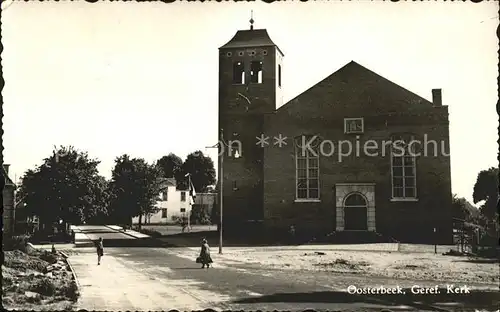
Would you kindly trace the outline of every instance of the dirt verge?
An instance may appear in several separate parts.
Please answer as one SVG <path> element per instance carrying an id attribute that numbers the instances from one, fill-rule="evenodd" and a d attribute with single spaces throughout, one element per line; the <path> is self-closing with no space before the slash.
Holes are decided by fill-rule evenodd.
<path id="1" fill-rule="evenodd" d="M 9 310 L 15 309 L 30 310 L 72 310 L 78 298 L 79 294 L 77 284 L 72 272 L 64 256 L 60 252 L 53 253 L 48 251 L 32 250 L 28 253 L 18 250 L 4 252 L 5 258 L 3 266 L 2 264 L 3 280 L 2 287 L 3 293 L 2 302 L 4 307 Z"/>

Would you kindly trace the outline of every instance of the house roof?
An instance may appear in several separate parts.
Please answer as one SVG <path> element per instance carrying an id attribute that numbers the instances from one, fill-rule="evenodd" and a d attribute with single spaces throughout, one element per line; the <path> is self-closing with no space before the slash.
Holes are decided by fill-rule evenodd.
<path id="1" fill-rule="evenodd" d="M 216 193 L 197 193 L 195 199 L 195 204 L 213 204 L 217 195 Z"/>
<path id="2" fill-rule="evenodd" d="M 374 99 L 384 93 L 386 94 L 391 93 L 392 97 L 404 102 L 411 104 L 416 103 L 420 105 L 432 106 L 433 104 L 426 99 L 414 93 L 361 65 L 355 61 L 351 61 L 339 69 L 306 90 L 277 109 L 277 111 L 283 111 L 295 106 L 295 104 L 299 105 L 298 99 L 305 94 L 315 89 L 321 85 L 327 85 L 333 89 L 337 86 L 345 92 L 345 85 L 350 85 L 350 91 L 359 92 L 372 92 Z"/>
<path id="3" fill-rule="evenodd" d="M 160 185 L 161 190 L 162 189 L 168 187 L 168 186 L 172 186 L 176 187 L 177 185 L 175 178 L 162 178 L 157 180 Z"/>
<path id="4" fill-rule="evenodd" d="M 6 165 L 2 165 L 2 173 L 4 177 L 5 185 L 15 186 L 15 184 L 8 175 L 8 172 L 5 166 Z"/>
<path id="5" fill-rule="evenodd" d="M 284 55 L 277 45 L 272 41 L 266 29 L 256 29 L 254 30 L 239 30 L 229 42 L 219 48 L 220 49 L 238 48 L 255 47 L 259 47 L 272 46 L 277 48 L 282 55 Z"/>
<path id="6" fill-rule="evenodd" d="M 470 202 L 466 201 L 465 200 L 465 204 L 464 208 L 474 217 L 478 217 L 480 215 L 480 211 L 477 207 L 473 206 Z"/>

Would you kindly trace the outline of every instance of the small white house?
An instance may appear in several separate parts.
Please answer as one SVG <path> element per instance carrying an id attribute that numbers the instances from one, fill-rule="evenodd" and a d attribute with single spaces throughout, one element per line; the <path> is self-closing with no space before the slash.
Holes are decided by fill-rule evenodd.
<path id="1" fill-rule="evenodd" d="M 158 198 L 156 206 L 160 209 L 157 213 L 143 216 L 143 224 L 173 223 L 177 217 L 187 217 L 190 215 L 191 209 L 189 194 L 189 190 L 177 190 L 176 180 L 173 178 L 167 178 L 162 181 L 162 191 L 158 194 Z M 138 223 L 139 217 L 134 217 L 132 221 L 134 225 Z"/>

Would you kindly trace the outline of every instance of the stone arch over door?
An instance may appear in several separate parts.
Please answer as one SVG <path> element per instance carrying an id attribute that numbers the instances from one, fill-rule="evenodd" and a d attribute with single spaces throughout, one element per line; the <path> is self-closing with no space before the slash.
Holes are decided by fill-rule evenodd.
<path id="1" fill-rule="evenodd" d="M 336 231 L 350 230 L 350 226 L 352 230 L 363 230 L 374 231 L 376 230 L 375 209 L 375 183 L 340 183 L 335 185 L 336 207 Z M 346 222 L 346 217 L 355 217 L 364 212 L 364 216 L 359 217 L 358 222 L 352 220 L 352 219 Z M 348 208 L 354 208 L 354 210 L 346 212 Z M 367 225 L 362 226 L 363 223 Z"/>
<path id="2" fill-rule="evenodd" d="M 343 205 L 344 223 L 344 230 L 368 231 L 368 220 L 367 216 L 368 208 L 368 203 L 365 197 L 361 193 L 357 192 L 352 192 L 345 196 Z"/>

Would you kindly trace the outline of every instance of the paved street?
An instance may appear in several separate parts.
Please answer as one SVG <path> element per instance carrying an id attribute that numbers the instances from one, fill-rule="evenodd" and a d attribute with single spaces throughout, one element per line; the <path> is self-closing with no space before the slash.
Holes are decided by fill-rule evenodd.
<path id="1" fill-rule="evenodd" d="M 176 255 L 179 249 L 156 247 L 126 247 L 106 247 L 106 236 L 113 240 L 119 239 L 132 243 L 133 237 L 108 230 L 94 228 L 86 232 L 104 237 L 105 255 L 101 266 L 98 266 L 94 248 L 78 248 L 69 258 L 80 282 L 81 292 L 78 308 L 89 310 L 165 310 L 170 309 L 187 310 L 211 308 L 220 309 L 271 310 L 300 310 L 309 309 L 337 311 L 364 310 L 380 311 L 383 306 L 392 310 L 437 311 L 458 311 L 462 308 L 493 308 L 494 300 L 499 301 L 499 293 L 478 292 L 479 285 L 468 285 L 474 290 L 473 294 L 446 295 L 446 289 L 442 290 L 440 295 L 410 295 L 408 290 L 406 295 L 351 295 L 346 292 L 348 285 L 354 285 L 360 287 L 380 286 L 409 288 L 413 285 L 433 287 L 438 283 L 442 288 L 447 286 L 436 282 L 396 281 L 387 279 L 329 273 L 297 272 L 262 268 L 244 263 L 240 263 L 225 267 L 217 264 L 217 253 L 213 254 L 215 268 L 202 269 L 194 262 L 195 252 L 192 260 Z"/>
<path id="2" fill-rule="evenodd" d="M 382 307 L 389 307 L 393 310 L 446 311 L 456 311 L 459 306 L 464 305 L 478 307 L 488 300 L 498 299 L 498 295 L 451 295 L 447 296 L 431 295 L 416 297 L 409 295 L 388 296 L 380 295 L 364 296 L 350 295 L 345 292 L 348 285 L 365 286 L 410 287 L 414 285 L 434 287 L 436 282 L 395 281 L 387 279 L 378 279 L 354 276 L 306 272 L 302 273 L 274 270 L 265 270 L 242 264 L 229 267 L 217 267 L 203 270 L 193 261 L 176 256 L 175 251 L 162 248 L 108 248 L 102 265 L 97 267 L 94 250 L 85 250 L 79 255 L 71 256 L 71 261 L 76 271 L 82 287 L 82 298 L 79 305 L 80 309 L 136 310 L 195 309 L 213 308 L 220 309 L 269 310 L 302 310 L 310 308 L 333 311 L 340 310 L 345 311 L 362 309 L 378 311 Z"/>
<path id="3" fill-rule="evenodd" d="M 224 306 L 232 309 L 257 310 L 302 310 L 310 308 L 327 310 L 364 308 L 386 306 L 406 308 L 410 305 L 417 310 L 423 310 L 431 308 L 426 304 L 417 304 L 408 297 L 382 296 L 356 296 L 345 293 L 349 285 L 377 287 L 381 285 L 392 286 L 410 287 L 416 284 L 433 287 L 437 284 L 433 282 L 426 283 L 410 281 L 396 282 L 386 279 L 367 279 L 366 277 L 319 273 L 282 271 L 278 270 L 267 270 L 244 264 L 239 264 L 228 267 L 224 267 L 205 270 L 201 269 L 194 262 L 195 254 L 192 261 L 175 256 L 175 250 L 171 251 L 163 249 L 152 249 L 143 251 L 138 254 L 136 250 L 116 250 L 116 257 L 121 257 L 125 253 L 129 259 L 140 265 L 150 268 L 167 266 L 173 271 L 165 275 L 165 271 L 159 270 L 158 277 L 181 280 L 186 279 L 194 280 L 204 283 L 199 287 L 214 293 L 219 293 L 219 298 L 230 298 L 230 302 L 225 302 Z M 445 297 L 433 299 L 427 298 L 428 303 L 435 304 L 439 299 L 446 301 Z M 217 255 L 213 255 L 216 262 Z"/>
<path id="4" fill-rule="evenodd" d="M 174 225 L 143 225 L 142 227 L 145 229 L 149 229 L 157 231 L 163 235 L 174 235 L 183 233 L 182 228 L 182 226 Z M 190 229 L 185 229 L 185 232 L 217 231 L 217 225 L 191 225 Z"/>
<path id="5" fill-rule="evenodd" d="M 74 227 L 78 229 L 89 238 L 94 241 L 98 240 L 100 236 L 105 240 L 118 240 L 123 239 L 130 240 L 131 238 L 130 236 L 116 230 L 114 230 L 105 226 L 99 225 L 83 225 Z"/>

